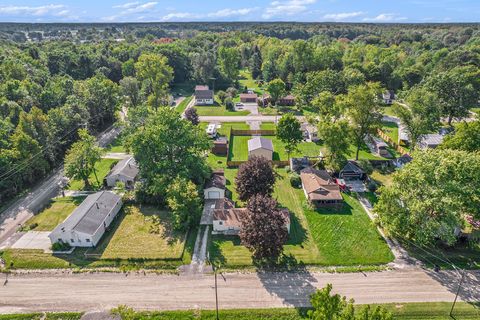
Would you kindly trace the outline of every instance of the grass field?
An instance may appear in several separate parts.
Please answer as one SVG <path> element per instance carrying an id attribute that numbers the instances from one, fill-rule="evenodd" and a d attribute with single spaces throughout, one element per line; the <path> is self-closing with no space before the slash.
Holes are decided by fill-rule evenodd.
<path id="1" fill-rule="evenodd" d="M 56 320 L 78 320 L 82 318 L 83 313 L 69 312 L 56 313 L 52 313 L 48 312 L 49 313 L 39 313 L 17 314 L 4 314 L 0 315 L 0 320 Z"/>
<path id="2" fill-rule="evenodd" d="M 111 231 L 94 250 L 89 250 L 90 253 L 97 254 L 101 254 L 101 259 L 181 259 L 185 242 L 185 233 L 174 232 L 171 223 L 171 215 L 167 212 L 148 206 L 124 206 L 124 213 L 116 221 Z"/>
<path id="3" fill-rule="evenodd" d="M 176 106 L 176 110 L 180 113 L 183 113 L 187 106 L 193 98 L 193 96 L 188 96 L 181 102 Z"/>
<path id="4" fill-rule="evenodd" d="M 114 159 L 109 159 L 103 158 L 95 164 L 96 173 L 98 178 L 98 184 L 94 174 L 92 173 L 89 178 L 90 183 L 93 190 L 99 190 L 103 184 L 103 180 L 110 170 L 112 166 L 120 160 Z M 85 186 L 83 181 L 79 180 L 73 180 L 69 182 L 68 190 L 84 190 Z"/>
<path id="5" fill-rule="evenodd" d="M 219 135 L 228 137 L 230 133 L 230 129 L 244 130 L 248 130 L 251 128 L 250 127 L 247 123 L 243 122 L 224 122 L 219 125 L 220 127 L 219 129 L 217 125 L 217 131 Z M 199 125 L 202 130 L 206 129 L 209 123 L 207 122 L 201 122 Z"/>
<path id="6" fill-rule="evenodd" d="M 127 206 L 128 215 L 122 210 L 110 227 L 110 231 L 106 233 L 95 249 L 78 248 L 70 255 L 52 255 L 39 250 L 7 249 L 0 253 L 7 266 L 16 269 L 46 269 L 79 268 L 90 268 L 113 267 L 129 269 L 137 269 L 141 268 L 174 270 L 180 265 L 190 263 L 197 231 L 192 229 L 187 238 L 182 234 L 172 232 L 170 226 L 170 218 L 166 212 L 149 207 L 137 208 Z M 155 214 L 159 215 L 159 225 L 151 217 Z M 86 252 L 94 255 L 88 257 L 84 256 Z M 150 227 L 153 231 L 159 233 L 150 233 Z"/>
<path id="7" fill-rule="evenodd" d="M 240 70 L 240 73 L 239 82 L 242 87 L 246 87 L 245 86 L 249 89 L 253 89 L 257 94 L 261 95 L 262 91 L 260 87 L 257 82 L 253 79 L 251 74 L 249 70 L 243 69 L 244 70 Z"/>
<path id="8" fill-rule="evenodd" d="M 70 197 L 66 197 L 64 198 L 59 198 L 53 199 L 49 205 L 43 210 L 38 214 L 29 219 L 24 225 L 28 228 L 32 225 L 36 224 L 37 226 L 29 230 L 42 231 L 51 231 L 67 217 L 84 199 L 84 197 L 78 197 L 74 198 Z"/>
<path id="9" fill-rule="evenodd" d="M 382 306 L 391 312 L 396 320 L 445 320 L 450 319 L 449 314 L 452 303 L 446 302 L 438 302 L 436 303 L 404 303 L 382 304 Z M 268 320 L 272 319 L 281 320 L 298 320 L 307 319 L 307 308 L 273 308 L 271 309 L 243 309 L 219 310 L 219 318 L 229 320 Z M 214 310 L 183 310 L 181 311 L 141 312 L 136 313 L 133 319 L 147 319 L 156 320 L 165 319 L 178 320 L 197 319 L 212 320 L 216 319 L 216 314 Z M 454 314 L 457 320 L 470 320 L 479 319 L 480 315 L 480 310 L 472 304 L 461 302 L 457 302 Z M 357 305 L 357 310 L 361 309 L 362 305 Z M 346 297 L 350 299 L 355 297 Z"/>
<path id="10" fill-rule="evenodd" d="M 127 152 L 127 151 L 124 145 L 124 135 L 120 134 L 113 142 L 108 145 L 105 149 L 106 152 L 118 153 Z"/>
<path id="11" fill-rule="evenodd" d="M 381 265 L 393 261 L 393 256 L 388 247 L 355 198 L 345 195 L 346 206 L 340 212 L 333 212 L 329 210 L 315 211 L 307 208 L 306 201 L 302 190 L 291 187 L 285 170 L 280 169 L 273 197 L 278 200 L 280 206 L 288 208 L 291 212 L 291 230 L 288 241 L 284 248 L 285 255 L 293 257 L 298 263 L 327 266 Z M 211 258 L 229 268 L 252 266 L 252 261 L 250 252 L 240 244 L 238 237 L 212 236 L 210 250 Z M 225 172 L 228 180 L 235 176 L 235 172 Z"/>
<path id="12" fill-rule="evenodd" d="M 263 130 L 276 130 L 276 126 L 275 123 L 271 122 L 262 122 L 260 126 L 260 129 Z"/>
<path id="13" fill-rule="evenodd" d="M 396 116 L 396 113 L 394 111 L 394 107 L 395 109 L 394 105 L 389 105 L 391 106 L 387 106 L 383 107 L 382 112 L 384 115 L 391 116 Z"/>
<path id="14" fill-rule="evenodd" d="M 248 160 L 248 141 L 253 137 L 249 136 L 232 136 L 230 143 L 230 159 L 233 161 L 244 161 Z M 312 142 L 303 142 L 298 145 L 298 151 L 293 152 L 291 156 L 293 157 L 298 156 L 318 156 L 320 151 L 320 146 Z M 264 136 L 264 138 L 272 140 L 274 151 L 273 156 L 273 160 L 289 160 L 286 152 L 284 143 L 279 140 L 276 136 Z"/>
<path id="15" fill-rule="evenodd" d="M 250 114 L 250 112 L 246 110 L 242 111 L 231 111 L 226 109 L 225 105 L 220 104 L 220 100 L 216 97 L 216 105 L 212 106 L 195 106 L 196 109 L 199 116 L 242 116 Z"/>
<path id="16" fill-rule="evenodd" d="M 398 138 L 399 130 L 398 125 L 394 122 L 382 122 L 382 131 L 388 136 L 396 143 L 398 143 Z"/>

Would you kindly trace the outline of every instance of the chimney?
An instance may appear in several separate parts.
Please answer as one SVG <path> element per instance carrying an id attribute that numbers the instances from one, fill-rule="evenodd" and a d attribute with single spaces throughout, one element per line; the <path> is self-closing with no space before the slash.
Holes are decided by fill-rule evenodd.
<path id="1" fill-rule="evenodd" d="M 96 208 L 99 209 L 99 206 L 97 202 L 94 204 L 96 204 Z"/>

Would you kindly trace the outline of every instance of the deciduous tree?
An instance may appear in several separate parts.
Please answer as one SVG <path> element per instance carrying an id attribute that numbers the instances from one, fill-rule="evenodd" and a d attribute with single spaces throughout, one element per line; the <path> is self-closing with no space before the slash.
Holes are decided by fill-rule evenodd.
<path id="1" fill-rule="evenodd" d="M 458 124 L 455 128 L 455 132 L 446 136 L 440 147 L 446 149 L 451 149 L 462 150 L 470 152 L 476 152 L 480 151 L 480 120 L 470 122 L 463 122 Z"/>
<path id="2" fill-rule="evenodd" d="M 178 230 L 185 230 L 197 223 L 202 211 L 202 204 L 198 192 L 197 186 L 192 182 L 180 177 L 176 177 L 167 189 L 167 204 L 170 209 L 173 216 L 173 227 Z"/>
<path id="3" fill-rule="evenodd" d="M 200 122 L 198 114 L 195 108 L 188 108 L 185 112 L 185 118 L 189 121 L 194 125 L 198 125 Z"/>
<path id="4" fill-rule="evenodd" d="M 241 165 L 235 178 L 236 190 L 239 195 L 239 200 L 246 201 L 255 194 L 269 195 L 273 192 L 273 188 L 275 183 L 275 175 L 271 163 L 266 158 L 257 156 L 252 156 L 247 162 Z"/>
<path id="5" fill-rule="evenodd" d="M 297 118 L 291 113 L 285 113 L 279 121 L 277 125 L 277 135 L 280 140 L 285 144 L 285 148 L 289 159 L 291 153 L 296 150 L 298 144 L 303 140 L 303 136 L 301 130 L 301 125 Z"/>
<path id="6" fill-rule="evenodd" d="M 248 202 L 246 214 L 242 218 L 242 227 L 239 235 L 242 242 L 253 254 L 254 259 L 272 261 L 276 261 L 283 250 L 283 246 L 286 242 L 288 238 L 288 231 L 286 225 L 286 220 L 276 201 L 268 196 L 258 194 L 251 197 Z"/>
<path id="7" fill-rule="evenodd" d="M 285 95 L 285 84 L 282 79 L 277 78 L 269 82 L 267 86 L 267 91 L 269 92 L 272 103 L 276 105 L 279 99 Z"/>

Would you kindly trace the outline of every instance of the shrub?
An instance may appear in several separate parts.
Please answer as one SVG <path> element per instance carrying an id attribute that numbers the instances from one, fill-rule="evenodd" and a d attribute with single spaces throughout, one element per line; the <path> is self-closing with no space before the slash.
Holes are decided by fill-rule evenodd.
<path id="1" fill-rule="evenodd" d="M 69 243 L 63 242 L 57 242 L 51 245 L 53 246 L 51 247 L 52 251 L 66 251 L 70 250 L 71 247 Z"/>
<path id="2" fill-rule="evenodd" d="M 292 171 L 289 175 L 290 183 L 292 187 L 296 188 L 300 188 L 301 184 L 301 180 L 299 175 L 297 173 L 293 172 Z"/>
<path id="3" fill-rule="evenodd" d="M 38 227 L 38 223 L 33 223 L 29 225 L 29 229 L 32 230 Z"/>
<path id="4" fill-rule="evenodd" d="M 227 110 L 233 111 L 234 109 L 234 104 L 231 98 L 226 98 L 225 101 L 225 105 Z"/>

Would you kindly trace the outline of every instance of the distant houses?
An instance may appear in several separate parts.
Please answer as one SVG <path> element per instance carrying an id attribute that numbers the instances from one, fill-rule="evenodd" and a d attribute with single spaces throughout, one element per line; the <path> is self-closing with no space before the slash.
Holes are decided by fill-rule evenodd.
<path id="1" fill-rule="evenodd" d="M 289 95 L 282 97 L 278 99 L 277 104 L 281 106 L 294 106 L 295 104 L 295 98 L 294 96 L 289 94 Z M 271 102 L 271 98 L 270 95 L 266 94 L 261 97 L 259 97 L 257 101 L 260 106 L 266 106 Z"/>
<path id="2" fill-rule="evenodd" d="M 67 243 L 73 247 L 93 247 L 97 245 L 105 232 L 122 207 L 122 201 L 120 196 L 110 191 L 102 191 L 90 195 L 60 224 L 48 235 L 53 245 L 58 242 L 63 243 Z"/>
<path id="3" fill-rule="evenodd" d="M 309 167 L 301 171 L 300 176 L 304 193 L 309 202 L 318 207 L 341 206 L 343 203 L 343 198 L 341 194 L 340 188 L 335 182 L 333 178 L 324 170 L 319 170 Z"/>
<path id="4" fill-rule="evenodd" d="M 240 96 L 240 102 L 245 103 L 257 103 L 257 94 L 253 93 L 241 93 Z"/>
<path id="5" fill-rule="evenodd" d="M 195 94 L 194 92 L 195 101 L 195 105 L 213 105 L 214 103 L 214 93 L 212 89 L 211 91 L 207 85 L 197 85 L 195 88 Z"/>
<path id="6" fill-rule="evenodd" d="M 109 187 L 114 187 L 119 182 L 123 182 L 126 188 L 133 188 L 135 183 L 136 178 L 139 172 L 139 168 L 136 162 L 133 157 L 129 157 L 119 161 L 111 170 L 105 178 L 105 184 Z"/>
<path id="7" fill-rule="evenodd" d="M 249 159 L 253 156 L 260 156 L 265 158 L 269 160 L 273 160 L 273 150 L 274 152 L 273 144 L 271 140 L 260 137 L 255 137 L 249 140 L 248 141 L 248 155 Z"/>
<path id="8" fill-rule="evenodd" d="M 382 95 L 383 102 L 388 105 L 392 105 L 395 99 L 395 94 L 393 90 L 389 90 L 385 92 Z"/>

